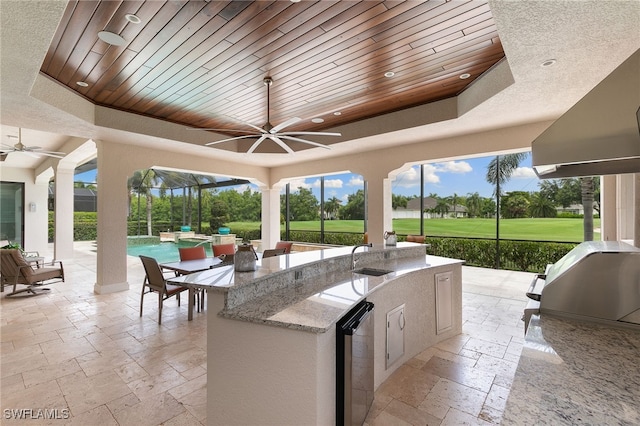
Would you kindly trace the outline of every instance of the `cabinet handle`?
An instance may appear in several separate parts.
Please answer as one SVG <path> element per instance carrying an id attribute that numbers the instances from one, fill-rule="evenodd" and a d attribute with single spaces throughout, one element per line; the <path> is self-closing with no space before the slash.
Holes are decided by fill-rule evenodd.
<path id="1" fill-rule="evenodd" d="M 399 318 L 399 325 L 401 330 L 403 330 L 406 324 L 404 314 L 405 313 L 401 312 Z"/>

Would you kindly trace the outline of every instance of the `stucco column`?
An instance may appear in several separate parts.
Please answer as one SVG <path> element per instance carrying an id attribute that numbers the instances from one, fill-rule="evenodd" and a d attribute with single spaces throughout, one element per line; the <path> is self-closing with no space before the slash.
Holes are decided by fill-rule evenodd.
<path id="1" fill-rule="evenodd" d="M 634 193 L 634 188 L 635 174 L 623 174 L 621 175 L 617 175 L 617 204 L 618 240 L 633 241 L 634 239 L 634 212 L 635 206 Z"/>
<path id="2" fill-rule="evenodd" d="M 59 164 L 56 168 L 55 173 L 55 198 L 54 221 L 54 259 L 61 260 L 73 258 L 74 226 L 74 170 Z"/>
<path id="3" fill-rule="evenodd" d="M 97 272 L 94 292 L 100 294 L 111 293 L 130 289 L 127 279 L 127 221 L 128 207 L 127 174 L 120 165 L 122 152 L 118 149 L 117 144 L 111 144 L 101 141 L 97 141 L 98 155 L 98 168 L 99 172 L 97 176 L 98 194 L 97 265 Z"/>
<path id="4" fill-rule="evenodd" d="M 25 229 L 23 245 L 24 249 L 28 251 L 37 251 L 43 253 L 48 251 L 48 194 L 49 182 L 53 174 L 52 168 L 47 168 L 44 172 L 36 173 L 34 185 L 30 185 L 29 181 L 25 181 Z M 12 176 L 7 176 L 5 169 L 2 177 L 9 181 L 15 178 Z"/>
<path id="5" fill-rule="evenodd" d="M 392 230 L 392 222 L 391 183 L 388 175 L 379 173 L 369 173 L 363 176 L 367 182 L 367 225 L 368 241 L 372 243 L 379 244 L 384 242 L 383 232 Z"/>
<path id="6" fill-rule="evenodd" d="M 616 204 L 617 182 L 615 175 L 606 175 L 601 177 L 601 196 L 600 205 L 601 227 L 601 240 L 606 241 L 613 241 L 617 240 L 617 219 Z"/>
<path id="7" fill-rule="evenodd" d="M 640 247 L 640 173 L 634 173 L 634 210 L 633 214 L 634 232 L 634 244 L 636 247 Z"/>
<path id="8" fill-rule="evenodd" d="M 276 244 L 280 239 L 280 187 L 276 188 L 262 188 L 262 205 L 261 209 L 262 215 L 261 221 L 262 227 L 261 231 L 262 249 L 274 248 Z"/>

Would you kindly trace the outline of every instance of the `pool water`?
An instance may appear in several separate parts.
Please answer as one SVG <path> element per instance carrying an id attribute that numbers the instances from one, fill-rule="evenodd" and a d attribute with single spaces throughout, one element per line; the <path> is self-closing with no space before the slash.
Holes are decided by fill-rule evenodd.
<path id="1" fill-rule="evenodd" d="M 127 247 L 127 254 L 131 256 L 137 256 L 142 255 L 154 258 L 160 263 L 179 261 L 179 247 L 185 247 L 187 246 L 177 244 L 172 242 L 162 242 L 164 243 L 152 245 L 131 246 Z M 212 256 L 212 253 L 210 244 L 204 244 L 207 256 Z"/>

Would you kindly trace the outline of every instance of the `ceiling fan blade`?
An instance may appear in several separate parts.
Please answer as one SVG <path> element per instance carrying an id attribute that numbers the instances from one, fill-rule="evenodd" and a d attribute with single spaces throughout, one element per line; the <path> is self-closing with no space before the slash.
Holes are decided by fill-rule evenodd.
<path id="1" fill-rule="evenodd" d="M 232 116 L 226 116 L 225 114 L 225 117 L 230 119 L 235 122 L 243 124 L 255 129 L 261 132 L 262 133 L 266 131 L 264 129 L 246 121 L 242 120 Z"/>
<path id="2" fill-rule="evenodd" d="M 258 146 L 267 138 L 267 134 L 263 135 L 253 144 L 252 145 L 247 152 L 248 153 L 253 153 Z"/>
<path id="3" fill-rule="evenodd" d="M 222 143 L 240 139 L 253 138 L 261 137 L 264 135 L 260 135 L 255 134 L 251 135 L 246 135 L 230 138 L 225 139 L 217 141 L 206 143 L 205 145 L 209 146 Z"/>
<path id="4" fill-rule="evenodd" d="M 34 151 L 40 153 L 44 153 L 57 155 L 61 155 L 63 156 L 67 154 L 64 152 L 53 151 L 40 149 L 41 150 Z"/>
<path id="5" fill-rule="evenodd" d="M 30 151 L 19 150 L 14 152 L 22 153 L 28 156 L 35 158 L 40 158 L 40 154 L 39 156 L 38 153 L 37 153 Z"/>
<path id="6" fill-rule="evenodd" d="M 295 136 L 296 135 L 307 135 L 326 136 L 342 136 L 341 133 L 325 132 L 311 132 L 313 131 L 306 132 L 302 131 L 300 132 L 280 132 L 279 135 Z"/>
<path id="7" fill-rule="evenodd" d="M 289 146 L 276 135 L 269 135 L 268 137 L 273 141 L 279 145 L 281 147 L 287 152 L 293 154 L 294 152 Z"/>
<path id="8" fill-rule="evenodd" d="M 327 149 L 331 149 L 331 147 L 326 145 L 311 141 L 294 137 L 281 134 L 279 136 L 283 139 L 295 141 Z"/>
<path id="9" fill-rule="evenodd" d="M 60 158 L 60 159 L 64 158 L 65 153 L 58 152 L 42 151 L 37 151 L 36 154 L 43 155 L 56 158 Z"/>
<path id="10" fill-rule="evenodd" d="M 302 120 L 301 118 L 297 117 L 293 117 L 284 122 L 272 128 L 270 131 L 271 134 L 275 134 L 279 132 L 281 130 Z"/>
<path id="11" fill-rule="evenodd" d="M 233 129 L 210 128 L 195 128 L 187 127 L 186 130 L 207 131 L 229 132 L 247 133 L 247 130 Z M 261 131 L 264 132 L 264 130 Z"/>

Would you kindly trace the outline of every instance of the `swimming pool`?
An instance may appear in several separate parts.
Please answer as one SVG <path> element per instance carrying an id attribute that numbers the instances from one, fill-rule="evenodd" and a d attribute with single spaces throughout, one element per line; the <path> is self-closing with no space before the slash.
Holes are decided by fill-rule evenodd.
<path id="1" fill-rule="evenodd" d="M 151 245 L 127 246 L 127 254 L 131 256 L 137 256 L 142 255 L 151 257 L 156 259 L 159 263 L 163 263 L 177 261 L 179 260 L 179 247 L 189 247 L 194 245 L 177 244 L 172 242 L 164 242 L 159 244 Z M 203 244 L 203 245 L 208 256 L 212 256 L 211 244 Z"/>

